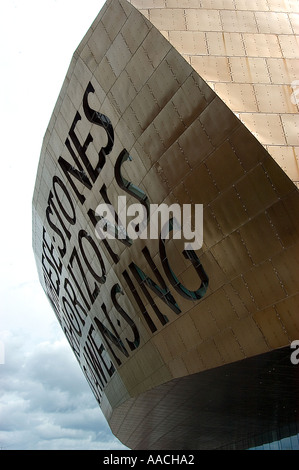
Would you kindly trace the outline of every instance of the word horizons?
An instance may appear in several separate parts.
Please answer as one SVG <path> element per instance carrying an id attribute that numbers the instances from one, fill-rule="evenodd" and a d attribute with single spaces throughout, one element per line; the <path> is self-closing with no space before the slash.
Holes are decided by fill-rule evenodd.
<path id="1" fill-rule="evenodd" d="M 96 213 L 93 207 L 86 207 L 88 191 L 96 188 L 103 202 L 113 208 L 105 184 L 97 188 L 98 178 L 114 145 L 114 130 L 110 119 L 105 115 L 92 109 L 88 102 L 88 96 L 95 91 L 90 81 L 82 98 L 84 117 L 76 112 L 65 143 L 64 152 L 57 159 L 59 174 L 53 175 L 45 212 L 45 220 L 42 230 L 42 268 L 46 293 L 53 306 L 55 313 L 91 388 L 97 400 L 101 403 L 103 390 L 119 366 L 140 348 L 142 342 L 139 324 L 140 318 L 151 335 L 169 322 L 168 312 L 172 315 L 179 315 L 183 312 L 175 295 L 194 302 L 199 300 L 205 295 L 209 282 L 208 277 L 194 250 L 183 250 L 183 256 L 189 261 L 200 281 L 198 289 L 192 291 L 180 282 L 171 266 L 167 256 L 165 233 L 174 231 L 175 223 L 171 218 L 158 240 L 159 256 L 164 274 L 156 265 L 147 246 L 142 249 L 141 253 L 147 266 L 154 275 L 156 281 L 135 262 L 132 255 L 129 264 L 122 272 L 122 281 L 109 284 L 109 296 L 101 296 L 101 289 L 108 285 L 108 268 L 120 262 L 120 256 L 115 250 L 107 237 L 96 241 L 79 220 L 77 207 L 81 207 L 83 215 L 95 229 L 102 216 Z M 134 184 L 124 179 L 121 173 L 121 166 L 127 160 L 132 160 L 125 148 L 118 156 L 114 169 L 114 176 L 119 188 L 134 198 L 148 210 L 150 202 L 148 196 Z M 94 140 L 90 132 L 83 143 L 79 139 L 76 124 L 85 119 L 106 135 L 107 143 L 97 152 L 97 163 L 93 164 L 88 155 L 90 145 Z M 121 303 L 119 296 L 129 296 L 129 304 L 136 302 L 132 312 L 126 311 Z M 133 243 L 126 233 L 125 237 L 115 239 L 129 250 Z M 118 234 L 122 230 L 115 211 L 115 218 L 111 223 Z M 151 293 L 164 303 L 165 307 L 162 312 Z M 141 293 L 146 299 L 149 307 L 145 306 Z M 172 288 L 165 283 L 165 275 L 169 282 Z M 134 254 L 140 259 L 140 253 Z"/>
<path id="2" fill-rule="evenodd" d="M 96 234 L 98 238 L 102 239 L 106 238 L 123 240 L 129 238 L 130 243 L 137 238 L 144 239 L 158 239 L 160 235 L 163 240 L 169 239 L 169 221 L 172 221 L 173 235 L 173 239 L 179 239 L 183 238 L 189 241 L 184 243 L 185 250 L 197 250 L 202 247 L 203 239 L 203 204 L 194 204 L 194 230 L 191 229 L 192 215 L 192 204 L 183 204 L 183 210 L 178 203 L 169 206 L 165 203 L 159 204 L 150 204 L 148 212 L 143 205 L 139 203 L 128 205 L 126 196 L 118 196 L 117 209 L 116 214 L 113 205 L 104 203 L 98 205 L 95 212 L 100 217 L 100 221 L 96 224 Z M 116 228 L 115 223 L 116 218 L 123 223 Z M 134 219 L 127 224 L 127 216 L 134 216 Z M 161 226 L 161 230 L 159 233 L 159 221 Z"/>

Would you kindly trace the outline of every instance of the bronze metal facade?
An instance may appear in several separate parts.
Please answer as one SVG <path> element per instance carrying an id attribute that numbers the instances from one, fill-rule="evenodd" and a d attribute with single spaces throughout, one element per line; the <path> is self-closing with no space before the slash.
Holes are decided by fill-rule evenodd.
<path id="1" fill-rule="evenodd" d="M 298 220 L 298 110 L 292 85 L 296 79 L 296 2 L 249 2 L 242 0 L 197 1 L 155 0 L 108 0 L 74 54 L 44 139 L 33 198 L 33 245 L 40 281 L 86 377 L 115 435 L 132 449 L 184 449 L 249 447 L 256 436 L 286 431 L 286 425 L 297 426 L 298 367 L 291 362 L 290 342 L 299 339 L 298 300 L 299 225 Z M 110 203 L 116 210 L 119 196 L 125 196 L 130 204 L 203 204 L 203 247 L 184 256 L 182 240 L 135 239 L 131 244 L 126 240 L 99 239 L 96 232 L 98 203 Z"/>
<path id="2" fill-rule="evenodd" d="M 198 0 L 191 1 L 167 0 L 156 1 L 148 0 L 131 0 L 132 4 L 138 8 L 164 35 L 235 113 L 265 147 L 293 181 L 298 185 L 299 179 L 298 153 L 299 131 L 298 105 L 299 101 L 299 68 L 298 53 L 299 49 L 298 20 L 299 7 L 297 0 Z"/>

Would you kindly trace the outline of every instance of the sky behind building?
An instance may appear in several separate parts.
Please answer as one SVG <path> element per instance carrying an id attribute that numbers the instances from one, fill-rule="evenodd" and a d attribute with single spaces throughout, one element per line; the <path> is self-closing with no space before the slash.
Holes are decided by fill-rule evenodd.
<path id="1" fill-rule="evenodd" d="M 1 175 L 1 228 L 0 343 L 5 356 L 0 357 L 0 449 L 122 449 L 122 444 L 113 436 L 64 336 L 38 280 L 32 248 L 31 203 L 42 142 L 56 101 L 74 51 L 104 4 L 102 0 L 42 0 L 3 0 L 0 7 L 1 67 Z"/>

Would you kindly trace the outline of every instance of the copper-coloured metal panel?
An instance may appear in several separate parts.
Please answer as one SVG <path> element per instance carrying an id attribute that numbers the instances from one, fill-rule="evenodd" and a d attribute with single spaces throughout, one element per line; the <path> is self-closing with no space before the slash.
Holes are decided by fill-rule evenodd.
<path id="1" fill-rule="evenodd" d="M 253 2 L 224 0 L 179 3 L 174 0 L 108 0 L 75 53 L 62 88 L 44 139 L 33 200 L 33 246 L 41 283 L 87 379 L 114 433 L 130 448 L 202 448 L 245 447 L 261 434 L 284 429 L 285 424 L 297 426 L 296 416 L 298 376 L 288 355 L 290 343 L 298 338 L 298 224 L 299 192 L 295 184 L 298 180 L 298 114 L 287 76 L 294 73 L 294 37 L 284 2 L 277 2 L 270 12 L 270 2 Z M 186 204 L 203 206 L 203 240 L 200 249 L 184 252 L 183 239 L 163 240 L 153 236 L 101 239 L 98 232 L 97 205 L 105 203 L 116 209 L 119 218 L 110 223 L 121 233 L 128 227 L 118 203 L 125 195 L 129 205 L 138 202 L 142 205 L 177 204 L 181 211 Z M 285 58 L 286 71 L 275 72 L 274 60 L 282 66 Z M 161 237 L 158 221 L 152 225 Z"/>

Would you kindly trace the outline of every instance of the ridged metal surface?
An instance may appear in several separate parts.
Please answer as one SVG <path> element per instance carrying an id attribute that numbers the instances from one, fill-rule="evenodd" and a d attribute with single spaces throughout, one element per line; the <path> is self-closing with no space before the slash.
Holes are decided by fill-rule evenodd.
<path id="1" fill-rule="evenodd" d="M 240 117 L 223 100 L 236 100 L 233 91 L 240 82 L 208 80 L 212 88 L 206 82 L 164 36 L 187 25 L 197 28 L 189 37 L 191 50 L 203 31 L 213 29 L 216 16 L 220 35 L 234 33 L 222 29 L 239 17 L 238 24 L 248 25 L 243 15 L 257 18 L 256 11 L 236 10 L 230 21 L 218 2 L 208 2 L 216 9 L 200 8 L 190 10 L 180 2 L 133 2 L 141 12 L 124 0 L 107 1 L 75 53 L 44 138 L 33 201 L 33 247 L 42 286 L 54 305 L 55 312 L 91 387 L 113 429 L 123 442 L 133 447 L 166 445 L 174 438 L 178 449 L 186 444 L 187 433 L 201 433 L 196 446 L 204 446 L 205 432 L 193 422 L 189 430 L 183 415 L 179 423 L 180 397 L 171 386 L 173 380 L 188 381 L 192 400 L 202 373 L 240 362 L 240 367 L 251 358 L 266 354 L 270 357 L 280 348 L 289 348 L 290 342 L 299 338 L 298 297 L 299 225 L 298 221 L 299 195 L 297 187 L 268 152 L 269 146 L 258 140 L 242 121 L 247 109 L 265 124 L 266 119 L 261 110 L 251 109 L 251 94 L 245 94 Z M 146 195 L 150 203 L 204 204 L 204 244 L 197 254 L 209 279 L 208 289 L 201 300 L 189 300 L 181 296 L 170 283 L 163 265 L 158 240 L 136 240 L 130 248 L 115 240 L 109 241 L 110 250 L 96 236 L 91 212 L 103 201 L 104 192 L 115 208 L 118 195 L 127 195 L 129 204 L 137 201 L 120 187 L 115 174 L 118 158 L 125 148 L 133 159 L 122 164 L 122 174 Z M 201 281 L 193 265 L 182 254 L 181 240 L 170 240 L 166 245 L 168 260 L 180 282 L 191 291 L 198 289 Z M 134 276 L 130 266 L 132 261 L 160 286 L 161 280 L 148 261 L 150 256 L 180 309 L 180 313 L 173 311 L 157 293 L 148 288 L 151 297 L 145 295 L 144 284 Z M 169 387 L 169 394 L 157 419 L 153 408 L 147 437 L 130 439 L 137 423 L 151 404 L 151 394 L 163 393 Z M 154 437 L 161 421 L 171 414 L 176 416 L 175 436 L 167 429 L 161 445 Z M 284 417 L 268 422 L 271 429 L 289 420 L 296 398 L 291 392 Z M 274 138 L 282 132 L 282 119 L 296 114 L 279 112 L 280 127 L 269 126 Z M 110 119 L 109 133 L 97 123 L 101 116 L 98 112 Z M 222 63 L 233 59 L 223 55 L 215 70 L 223 73 Z M 289 382 L 294 383 L 296 371 L 289 362 Z M 219 409 L 210 402 L 210 411 L 216 423 Z M 152 24 L 164 20 L 163 36 Z M 117 294 L 113 302 L 113 288 L 118 283 L 124 295 Z M 237 374 L 233 381 L 235 387 L 242 386 L 243 377 Z M 264 432 L 256 414 L 254 430 Z M 101 169 L 95 178 L 95 167 L 101 155 Z M 246 419 L 239 424 L 246 440 Z M 272 406 L 279 406 L 279 397 L 274 394 Z M 245 73 L 240 61 L 236 76 Z M 168 322 L 164 324 L 157 312 L 167 316 Z M 207 55 L 205 65 L 216 57 Z M 275 112 L 266 115 L 276 119 L 279 114 Z M 241 35 L 257 33 L 241 31 Z M 191 63 L 197 56 L 189 55 Z M 233 75 L 229 67 L 227 78 Z M 258 28 L 255 20 L 251 28 Z"/>
<path id="2" fill-rule="evenodd" d="M 299 184 L 299 117 L 298 113 L 299 97 L 299 9 L 297 0 L 218 0 L 187 1 L 163 0 L 158 2 L 151 0 L 131 0 L 132 4 L 141 11 L 151 21 L 236 114 L 265 147 L 293 181 Z"/>

